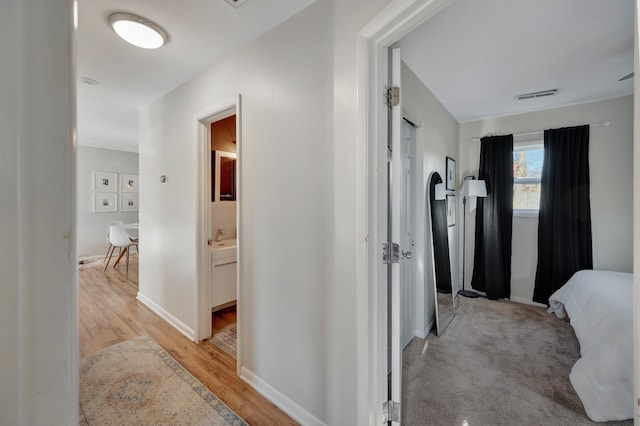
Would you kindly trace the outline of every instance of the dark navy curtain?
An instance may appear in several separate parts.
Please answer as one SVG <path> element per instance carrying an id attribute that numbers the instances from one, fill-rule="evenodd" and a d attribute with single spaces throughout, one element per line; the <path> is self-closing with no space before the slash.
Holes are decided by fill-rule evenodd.
<path id="1" fill-rule="evenodd" d="M 540 303 L 548 304 L 549 297 L 567 281 L 576 271 L 593 268 L 591 218 L 590 212 L 589 139 L 589 125 L 549 130 L 544 132 L 544 161 L 541 180 L 541 192 L 538 234 L 538 260 L 533 300 Z"/>
<path id="2" fill-rule="evenodd" d="M 510 298 L 510 292 L 512 239 L 513 198 L 513 135 L 482 137 L 478 179 L 486 181 L 487 197 L 477 199 L 474 264 L 471 288 L 485 293 L 489 299 Z"/>

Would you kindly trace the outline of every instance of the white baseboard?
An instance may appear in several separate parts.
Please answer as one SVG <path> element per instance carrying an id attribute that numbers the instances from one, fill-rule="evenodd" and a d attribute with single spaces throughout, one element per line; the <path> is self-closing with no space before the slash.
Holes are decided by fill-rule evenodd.
<path id="1" fill-rule="evenodd" d="M 194 330 L 179 320 L 159 305 L 139 292 L 137 294 L 137 300 L 138 300 L 169 323 L 171 325 L 192 341 L 196 341 L 195 336 Z"/>
<path id="2" fill-rule="evenodd" d="M 106 253 L 94 255 L 81 256 L 77 257 L 77 260 L 79 264 L 81 264 L 87 261 L 93 260 L 97 260 L 97 259 L 101 260 L 105 259 Z M 138 252 L 134 253 L 132 251 L 131 255 L 133 256 L 137 256 Z M 113 257 L 117 257 L 117 251 L 116 251 Z M 115 258 L 111 260 L 115 261 Z"/>
<path id="3" fill-rule="evenodd" d="M 540 307 L 547 309 L 547 305 L 531 301 L 527 299 L 516 297 L 511 297 L 509 300 L 513 302 L 529 305 L 533 306 Z"/>
<path id="4" fill-rule="evenodd" d="M 435 317 L 434 319 L 430 321 L 426 328 L 423 330 L 417 330 L 414 332 L 415 336 L 425 340 L 427 336 L 428 336 L 435 323 Z"/>
<path id="5" fill-rule="evenodd" d="M 314 426 L 327 426 L 323 422 L 301 407 L 273 387 L 268 383 L 243 366 L 241 368 L 240 377 L 254 388 L 258 392 L 299 423 L 303 425 Z"/>
<path id="6" fill-rule="evenodd" d="M 88 260 L 103 259 L 104 259 L 105 255 L 106 254 L 103 254 L 99 255 L 95 255 L 83 256 L 77 257 L 78 264 L 79 263 L 83 263 Z"/>

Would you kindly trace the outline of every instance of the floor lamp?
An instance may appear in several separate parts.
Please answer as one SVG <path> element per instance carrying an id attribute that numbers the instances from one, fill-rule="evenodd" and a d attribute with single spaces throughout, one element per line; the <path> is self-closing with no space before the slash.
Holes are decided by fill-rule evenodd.
<path id="1" fill-rule="evenodd" d="M 466 209 L 467 199 L 471 197 L 486 197 L 487 195 L 486 185 L 484 180 L 478 180 L 473 176 L 468 176 L 464 178 L 462 189 L 463 203 L 463 251 L 462 288 L 458 293 L 460 295 L 471 298 L 475 298 L 479 297 L 479 294 L 471 290 L 465 290 L 465 257 L 466 249 L 465 251 L 466 239 Z"/>

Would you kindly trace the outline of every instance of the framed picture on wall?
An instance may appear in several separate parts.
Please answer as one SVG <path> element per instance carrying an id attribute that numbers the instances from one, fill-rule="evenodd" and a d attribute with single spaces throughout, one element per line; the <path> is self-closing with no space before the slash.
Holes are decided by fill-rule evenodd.
<path id="1" fill-rule="evenodd" d="M 451 190 L 455 191 L 456 171 L 456 164 L 455 160 L 449 157 L 446 157 L 446 190 Z"/>
<path id="2" fill-rule="evenodd" d="M 447 195 L 446 199 L 447 203 L 447 225 L 448 227 L 455 226 L 456 210 L 456 199 L 455 195 Z"/>
<path id="3" fill-rule="evenodd" d="M 138 193 L 120 193 L 120 211 L 127 212 L 137 212 L 139 208 L 138 207 Z"/>
<path id="4" fill-rule="evenodd" d="M 135 193 L 139 192 L 139 182 L 137 174 L 123 174 L 125 173 L 119 175 L 120 187 L 120 192 L 131 192 Z"/>
<path id="5" fill-rule="evenodd" d="M 110 192 L 117 192 L 117 174 L 110 172 L 105 172 L 93 171 L 93 178 L 92 187 L 93 191 Z"/>
<path id="6" fill-rule="evenodd" d="M 108 192 L 94 192 L 93 195 L 93 212 L 117 212 L 117 194 Z"/>

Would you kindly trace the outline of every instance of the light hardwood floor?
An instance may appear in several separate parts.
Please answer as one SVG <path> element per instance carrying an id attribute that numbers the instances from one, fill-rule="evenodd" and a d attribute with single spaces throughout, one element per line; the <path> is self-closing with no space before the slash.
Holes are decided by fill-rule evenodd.
<path id="1" fill-rule="evenodd" d="M 228 307 L 217 311 L 212 314 L 212 334 L 215 334 L 220 331 L 224 328 L 229 325 L 237 322 L 236 304 L 232 306 Z"/>
<path id="2" fill-rule="evenodd" d="M 199 344 L 193 343 L 161 318 L 136 299 L 138 284 L 138 270 L 137 255 L 131 255 L 128 274 L 123 263 L 118 269 L 111 266 L 103 273 L 104 265 L 99 259 L 80 266 L 79 275 L 79 332 L 80 356 L 85 355 L 137 336 L 146 334 L 153 339 L 230 408 L 251 425 L 297 425 L 294 421 L 255 391 L 236 375 L 236 360 L 206 341 Z"/>

